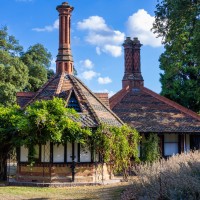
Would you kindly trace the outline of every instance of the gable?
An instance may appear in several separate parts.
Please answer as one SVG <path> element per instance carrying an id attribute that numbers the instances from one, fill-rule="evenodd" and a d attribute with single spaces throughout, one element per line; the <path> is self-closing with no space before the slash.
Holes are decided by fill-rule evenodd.
<path id="1" fill-rule="evenodd" d="M 74 92 L 75 91 L 72 91 L 68 101 L 68 105 L 67 106 L 68 108 L 72 108 L 78 112 L 81 112 L 82 111 L 80 105 Z"/>

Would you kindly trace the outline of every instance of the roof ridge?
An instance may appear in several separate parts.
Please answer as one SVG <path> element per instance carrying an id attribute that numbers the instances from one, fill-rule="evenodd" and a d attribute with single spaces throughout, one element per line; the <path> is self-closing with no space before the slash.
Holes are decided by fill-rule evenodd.
<path id="1" fill-rule="evenodd" d="M 56 95 L 60 93 L 61 91 L 61 90 L 63 83 L 65 75 L 65 73 L 62 73 L 60 76 L 58 85 L 56 90 L 54 94 Z"/>
<path id="2" fill-rule="evenodd" d="M 122 100 L 129 91 L 129 86 L 125 87 L 127 88 L 123 88 L 115 94 L 110 98 L 109 99 L 110 108 L 113 109 L 113 108 L 116 104 Z"/>
<path id="3" fill-rule="evenodd" d="M 20 96 L 31 97 L 35 95 L 35 92 L 18 92 L 17 91 L 16 96 Z"/>
<path id="4" fill-rule="evenodd" d="M 54 80 L 57 76 L 57 74 L 56 74 L 50 78 L 36 93 L 35 91 L 35 96 L 22 107 L 22 108 L 28 106 L 30 103 L 31 105 L 31 101 L 32 103 L 35 99 L 41 92 L 42 91 L 50 84 L 50 82 Z"/>
<path id="5" fill-rule="evenodd" d="M 73 88 L 69 89 L 71 90 L 67 90 L 69 91 L 68 97 L 66 99 L 66 105 L 68 105 L 69 101 L 70 98 L 73 90 Z"/>
<path id="6" fill-rule="evenodd" d="M 167 104 L 179 110 L 184 113 L 189 115 L 194 118 L 200 121 L 200 116 L 196 113 L 189 109 L 171 100 L 165 97 L 160 95 L 145 87 L 140 88 L 145 92 L 159 100 L 162 101 Z"/>
<path id="7" fill-rule="evenodd" d="M 104 104 L 90 89 L 81 81 L 76 77 L 72 76 L 76 79 L 77 79 L 78 82 L 89 91 L 92 96 L 100 103 L 101 103 L 102 106 L 108 111 L 116 118 L 117 118 L 117 119 L 120 123 L 124 124 L 124 123 L 111 109 L 105 105 Z M 94 112 L 95 109 L 90 105 L 92 108 Z M 95 114 L 96 116 L 96 113 Z"/>

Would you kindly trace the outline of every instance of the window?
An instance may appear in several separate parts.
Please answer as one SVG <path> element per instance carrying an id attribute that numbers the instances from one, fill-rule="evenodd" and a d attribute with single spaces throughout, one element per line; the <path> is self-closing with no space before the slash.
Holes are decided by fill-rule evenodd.
<path id="1" fill-rule="evenodd" d="M 28 162 L 28 148 L 24 147 L 26 146 L 21 146 L 20 149 L 20 162 Z"/>
<path id="2" fill-rule="evenodd" d="M 68 141 L 67 146 L 67 162 L 72 162 L 72 143 L 69 143 Z M 74 157 L 75 155 L 74 161 L 77 162 L 78 160 L 78 144 L 76 143 L 74 143 Z"/>
<path id="3" fill-rule="evenodd" d="M 28 159 L 29 149 L 24 146 L 21 146 L 20 149 L 20 162 L 28 162 Z M 33 157 L 34 155 L 34 160 L 35 162 L 39 162 L 40 160 L 40 147 L 39 145 L 35 145 L 34 148 L 34 153 Z"/>
<path id="4" fill-rule="evenodd" d="M 54 144 L 53 147 L 53 162 L 55 163 L 60 162 L 58 163 L 63 162 L 64 162 L 64 146 L 61 144 L 57 145 L 59 144 Z"/>
<path id="5" fill-rule="evenodd" d="M 91 152 L 90 147 L 84 144 L 80 144 L 80 162 L 91 162 Z"/>
<path id="6" fill-rule="evenodd" d="M 200 148 L 200 136 L 198 135 L 191 135 L 190 138 L 190 146 L 192 150 L 199 150 Z"/>
<path id="7" fill-rule="evenodd" d="M 73 91 L 72 93 L 68 103 L 68 108 L 72 108 L 76 110 L 77 112 L 81 112 L 81 109 L 77 99 Z"/>
<path id="8" fill-rule="evenodd" d="M 178 153 L 178 135 L 176 134 L 165 134 L 164 137 L 164 156 L 169 156 L 174 155 Z"/>

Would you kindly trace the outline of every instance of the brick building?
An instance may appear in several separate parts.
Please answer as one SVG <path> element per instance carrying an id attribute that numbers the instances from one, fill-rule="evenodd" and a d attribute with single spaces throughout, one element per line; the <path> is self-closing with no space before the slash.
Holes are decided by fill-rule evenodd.
<path id="1" fill-rule="evenodd" d="M 200 149 L 200 116 L 193 112 L 164 97 L 163 97 L 144 87 L 143 78 L 141 73 L 140 56 L 140 50 L 141 44 L 137 38 L 132 39 L 128 37 L 123 44 L 124 48 L 125 66 L 124 76 L 122 82 L 122 89 L 108 100 L 108 95 L 103 93 L 99 94 L 95 94 L 81 82 L 78 78 L 73 75 L 73 59 L 70 44 L 70 29 L 71 13 L 74 9 L 69 4 L 65 2 L 56 7 L 59 13 L 59 46 L 56 64 L 56 74 L 40 89 L 36 92 L 21 92 L 17 93 L 17 100 L 19 105 L 24 108 L 37 100 L 48 100 L 54 97 L 59 97 L 65 99 L 67 107 L 74 108 L 80 115 L 79 119 L 83 126 L 95 129 L 102 123 L 112 125 L 121 126 L 124 122 L 135 128 L 144 136 L 150 133 L 157 133 L 161 139 L 160 145 L 162 150 L 163 156 L 168 156 L 195 148 Z M 99 162 L 99 155 L 96 155 L 91 149 L 83 147 L 79 144 L 69 142 L 64 145 L 53 144 L 47 141 L 45 145 L 39 144 L 35 147 L 37 151 L 38 161 L 32 168 L 28 167 L 28 149 L 22 146 L 19 152 L 19 159 L 17 173 L 17 181 L 67 182 L 73 180 L 72 173 L 72 163 L 77 162 L 76 167 L 76 174 L 75 181 L 82 182 L 92 182 L 104 179 L 109 179 L 112 173 L 106 165 L 102 167 Z"/>
<path id="2" fill-rule="evenodd" d="M 128 36 L 123 44 L 124 48 L 125 68 L 122 83 L 122 89 L 110 98 L 110 107 L 120 118 L 124 122 L 135 128 L 144 136 L 150 133 L 156 133 L 160 138 L 160 145 L 163 156 L 168 156 L 193 149 L 200 149 L 200 116 L 188 109 L 144 87 L 144 81 L 141 73 L 140 54 L 140 47 L 142 46 L 137 38 L 132 39 Z"/>
<path id="3" fill-rule="evenodd" d="M 37 100 L 49 100 L 56 96 L 64 99 L 68 107 L 73 108 L 78 112 L 80 116 L 79 120 L 83 126 L 95 129 L 102 123 L 113 125 L 120 126 L 124 123 L 110 110 L 109 106 L 108 95 L 103 93 L 95 94 L 88 89 L 78 78 L 73 75 L 73 59 L 70 46 L 70 20 L 73 9 L 69 4 L 64 2 L 62 5 L 57 6 L 57 10 L 59 13 L 59 46 L 56 64 L 56 74 L 40 89 L 36 92 L 21 92 L 17 93 L 17 100 L 19 105 L 23 108 Z M 92 182 L 110 178 L 111 173 L 108 166 L 104 165 L 103 168 L 99 161 L 99 155 L 97 155 L 88 147 L 83 147 L 82 145 L 75 143 L 69 143 L 62 145 L 53 144 L 47 141 L 45 146 L 39 144 L 35 146 L 37 154 L 37 162 L 32 168 L 27 167 L 28 161 L 28 149 L 23 146 L 20 149 L 17 176 L 17 181 L 37 181 L 52 182 L 56 181 L 63 182 L 72 181 L 74 177 L 72 175 L 72 163 L 76 162 L 76 172 L 75 181 L 80 182 Z"/>

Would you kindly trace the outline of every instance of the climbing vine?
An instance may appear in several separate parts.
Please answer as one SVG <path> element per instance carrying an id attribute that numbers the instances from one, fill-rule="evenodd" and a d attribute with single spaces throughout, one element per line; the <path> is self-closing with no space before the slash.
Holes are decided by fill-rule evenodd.
<path id="1" fill-rule="evenodd" d="M 103 162 L 107 163 L 112 165 L 115 172 L 123 172 L 124 176 L 126 175 L 127 171 L 130 166 L 133 159 L 137 162 L 138 160 L 139 162 L 138 153 L 138 145 L 140 138 L 140 137 L 137 131 L 126 125 L 119 127 L 110 126 L 103 124 L 95 131 L 92 137 L 93 137 L 93 141 L 94 149 L 102 156 Z"/>
<path id="2" fill-rule="evenodd" d="M 79 117 L 78 113 L 74 110 L 66 107 L 64 100 L 59 98 L 53 98 L 52 100 L 44 101 L 45 100 L 35 102 L 29 106 L 24 110 L 24 118 L 23 123 L 20 127 L 22 139 L 22 144 L 29 148 L 29 158 L 30 162 L 33 162 L 34 155 L 35 149 L 34 151 L 33 145 L 40 144 L 44 144 L 48 141 L 55 143 L 61 143 L 72 142 L 83 143 L 87 141 L 92 132 L 88 127 L 82 127 L 82 125 L 79 121 Z"/>
<path id="3" fill-rule="evenodd" d="M 85 127 L 80 123 L 79 114 L 74 110 L 66 107 L 66 102 L 62 99 L 58 98 L 54 98 L 51 100 L 43 100 L 34 102 L 23 110 L 22 110 L 17 107 L 17 115 L 12 115 L 13 129 L 16 133 L 16 141 L 18 141 L 16 146 L 21 146 L 23 145 L 29 149 L 29 155 L 28 155 L 30 166 L 33 166 L 35 162 L 37 150 L 34 148 L 38 145 L 43 145 L 49 142 L 60 144 L 66 144 L 66 142 L 74 142 L 91 146 L 94 151 L 100 155 L 102 163 L 110 164 L 115 172 L 123 172 L 125 175 L 133 160 L 138 161 L 138 145 L 140 137 L 137 131 L 126 125 L 120 127 L 114 126 L 110 126 L 103 124 L 99 126 L 96 130 Z"/>
<path id="4" fill-rule="evenodd" d="M 141 160 L 143 161 L 152 163 L 154 161 L 158 160 L 160 157 L 159 141 L 159 137 L 156 134 L 152 133 L 150 135 L 145 138 L 144 139 L 142 143 L 141 154 Z"/>

